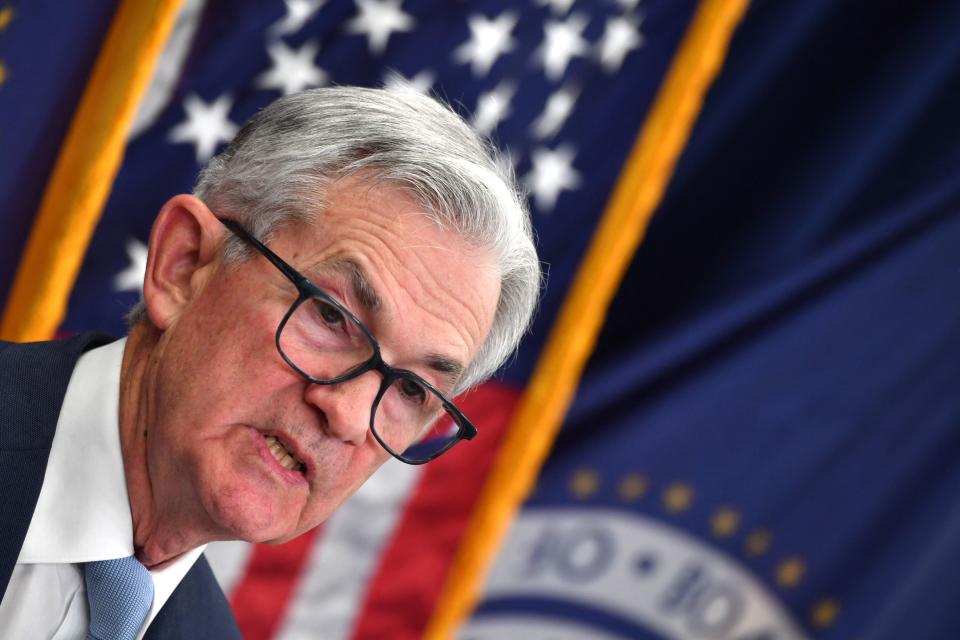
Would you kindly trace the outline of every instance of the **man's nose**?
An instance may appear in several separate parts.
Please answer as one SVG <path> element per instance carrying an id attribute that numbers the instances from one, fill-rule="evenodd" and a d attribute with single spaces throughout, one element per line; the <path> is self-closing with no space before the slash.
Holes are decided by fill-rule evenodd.
<path id="1" fill-rule="evenodd" d="M 382 378 L 377 372 L 369 371 L 355 378 L 332 385 L 308 384 L 305 393 L 305 400 L 325 415 L 324 428 L 328 435 L 348 444 L 361 445 L 368 436 L 372 405 L 379 390 Z"/>

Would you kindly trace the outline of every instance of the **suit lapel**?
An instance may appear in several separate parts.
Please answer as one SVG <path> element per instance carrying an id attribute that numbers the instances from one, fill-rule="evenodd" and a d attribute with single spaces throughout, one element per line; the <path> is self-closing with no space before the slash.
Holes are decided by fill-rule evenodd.
<path id="1" fill-rule="evenodd" d="M 23 344 L 0 343 L 0 481 L 4 489 L 0 494 L 0 512 L 3 516 L 3 533 L 0 537 L 0 601 L 4 594 L 25 537 L 42 486 L 48 458 L 62 403 L 73 368 L 82 351 L 110 341 L 102 335 L 83 334 L 64 341 Z"/>

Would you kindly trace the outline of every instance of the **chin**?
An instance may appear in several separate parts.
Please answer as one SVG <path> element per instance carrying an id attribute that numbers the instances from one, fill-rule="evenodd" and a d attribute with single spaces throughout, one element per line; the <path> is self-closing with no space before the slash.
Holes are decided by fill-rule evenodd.
<path id="1" fill-rule="evenodd" d="M 293 533 L 289 533 L 276 537 L 261 540 L 249 541 L 254 542 L 265 544 L 277 545 L 286 543 L 302 535 L 305 531 L 298 531 Z"/>
<path id="2" fill-rule="evenodd" d="M 293 514 L 284 512 L 274 496 L 262 495 L 256 492 L 234 488 L 220 491 L 218 495 L 210 496 L 207 513 L 224 539 L 241 540 L 253 543 L 270 542 L 291 539 L 296 536 L 297 517 Z"/>
<path id="3" fill-rule="evenodd" d="M 240 509 L 236 510 L 221 510 L 213 516 L 225 539 L 240 540 L 253 543 L 272 542 L 285 537 L 291 538 L 286 527 L 280 526 L 276 520 L 261 513 L 250 513 L 250 509 Z"/>

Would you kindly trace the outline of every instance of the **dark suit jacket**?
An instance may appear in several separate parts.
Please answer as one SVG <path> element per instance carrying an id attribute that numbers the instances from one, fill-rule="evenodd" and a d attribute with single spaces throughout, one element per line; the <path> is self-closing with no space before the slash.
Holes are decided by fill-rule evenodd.
<path id="1" fill-rule="evenodd" d="M 23 542 L 39 496 L 58 418 L 70 376 L 78 358 L 85 351 L 109 342 L 110 338 L 93 334 L 83 334 L 63 341 L 26 344 L 0 343 L 0 523 L 0 601 L 4 595 Z M 201 556 L 187 574 L 151 624 L 145 636 L 145 640 L 170 640 L 184 638 L 220 639 L 241 638 L 234 618 L 205 558 Z"/>

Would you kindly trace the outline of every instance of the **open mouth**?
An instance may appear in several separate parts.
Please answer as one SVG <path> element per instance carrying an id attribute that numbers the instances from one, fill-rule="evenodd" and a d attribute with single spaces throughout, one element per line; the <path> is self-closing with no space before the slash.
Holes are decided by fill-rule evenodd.
<path id="1" fill-rule="evenodd" d="M 281 466 L 292 471 L 298 471 L 301 473 L 305 473 L 307 469 L 306 464 L 294 455 L 284 444 L 281 440 L 274 436 L 268 435 L 265 440 L 272 455 Z"/>

